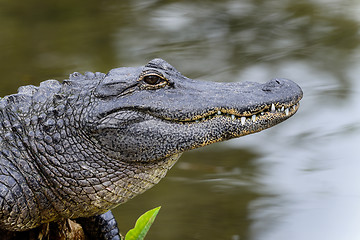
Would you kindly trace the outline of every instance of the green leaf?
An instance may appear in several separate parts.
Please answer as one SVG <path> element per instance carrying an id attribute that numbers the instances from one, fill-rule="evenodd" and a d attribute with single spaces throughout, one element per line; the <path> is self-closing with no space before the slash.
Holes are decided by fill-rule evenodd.
<path id="1" fill-rule="evenodd" d="M 140 216 L 136 222 L 135 226 L 133 229 L 129 230 L 125 237 L 125 240 L 143 240 L 145 237 L 150 227 L 154 221 L 161 207 L 158 207 L 148 211 L 141 216 Z"/>

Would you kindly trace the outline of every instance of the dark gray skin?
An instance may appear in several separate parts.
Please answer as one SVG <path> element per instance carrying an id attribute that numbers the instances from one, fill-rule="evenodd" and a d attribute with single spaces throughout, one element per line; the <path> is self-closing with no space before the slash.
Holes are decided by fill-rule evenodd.
<path id="1" fill-rule="evenodd" d="M 41 83 L 39 87 L 29 86 L 21 87 L 18 93 L 2 98 L 0 102 L 0 154 L 0 229 L 7 231 L 27 231 L 46 223 L 69 219 L 82 219 L 82 225 L 89 218 L 89 222 L 107 211 L 145 191 L 160 181 L 184 151 L 260 131 L 283 121 L 291 116 L 297 111 L 302 94 L 300 87 L 290 80 L 274 79 L 264 84 L 247 82 L 241 83 L 220 83 L 196 81 L 185 77 L 162 59 L 154 59 L 144 66 L 136 68 L 119 68 L 111 70 L 108 74 L 87 72 L 83 75 L 75 73 L 61 83 L 55 80 L 49 80 Z M 118 239 L 118 233 L 110 237 L 98 233 L 97 239 Z M 105 223 L 102 229 L 108 228 Z"/>

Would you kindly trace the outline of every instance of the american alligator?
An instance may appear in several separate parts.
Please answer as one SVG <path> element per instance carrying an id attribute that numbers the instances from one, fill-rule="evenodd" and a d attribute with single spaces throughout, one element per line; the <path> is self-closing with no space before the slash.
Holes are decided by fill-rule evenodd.
<path id="1" fill-rule="evenodd" d="M 145 191 L 160 181 L 181 155 L 185 151 L 263 130 L 281 122 L 293 115 L 298 109 L 302 93 L 300 87 L 290 80 L 274 79 L 262 84 L 249 82 L 233 83 L 221 83 L 196 81 L 183 76 L 173 67 L 162 59 L 155 59 L 141 67 L 128 67 L 112 69 L 108 74 L 87 72 L 83 75 L 76 72 L 61 83 L 55 80 L 48 80 L 41 83 L 39 87 L 25 86 L 19 88 L 18 93 L 0 99 L 0 226 L 3 236 L 18 236 L 31 238 L 31 234 L 26 234 L 48 223 L 56 223 L 66 219 L 74 219 L 86 228 L 85 235 L 92 231 L 95 239 L 120 239 L 116 223 L 109 210 Z"/>

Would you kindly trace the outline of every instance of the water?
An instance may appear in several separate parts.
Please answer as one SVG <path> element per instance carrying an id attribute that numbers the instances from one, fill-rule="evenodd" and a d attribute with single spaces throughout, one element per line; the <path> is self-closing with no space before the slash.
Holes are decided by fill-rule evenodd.
<path id="1" fill-rule="evenodd" d="M 125 233 L 132 226 L 139 215 L 149 209 L 161 205 L 161 210 L 149 234 L 147 239 L 242 239 L 261 240 L 304 239 L 353 240 L 360 239 L 360 197 L 359 176 L 360 164 L 358 150 L 360 139 L 360 85 L 358 78 L 360 74 L 359 20 L 360 4 L 355 1 L 319 0 L 297 2 L 288 0 L 271 1 L 164 1 L 71 1 L 65 0 L 55 3 L 37 0 L 17 2 L 4 0 L 0 4 L 0 58 L 1 84 L 0 95 L 12 94 L 20 85 L 35 84 L 50 78 L 63 79 L 73 71 L 100 71 L 105 72 L 114 67 L 142 65 L 154 57 L 162 57 L 188 77 L 213 81 L 255 81 L 264 82 L 273 77 L 284 77 L 296 81 L 305 91 L 299 112 L 291 119 L 273 128 L 260 133 L 223 143 L 215 144 L 198 150 L 185 153 L 163 181 L 148 192 L 115 209 L 121 231 Z"/>

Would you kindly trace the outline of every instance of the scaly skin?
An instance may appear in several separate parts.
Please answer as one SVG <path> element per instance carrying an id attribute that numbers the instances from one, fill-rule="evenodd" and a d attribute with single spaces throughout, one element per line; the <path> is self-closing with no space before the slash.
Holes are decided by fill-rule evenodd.
<path id="1" fill-rule="evenodd" d="M 119 68 L 111 70 L 108 74 L 97 73 L 73 74 L 61 83 L 55 80 L 49 80 L 41 83 L 40 87 L 28 86 L 20 88 L 18 93 L 3 98 L 0 102 L 0 228 L 9 231 L 25 231 L 49 222 L 70 218 L 84 218 L 102 214 L 150 188 L 160 180 L 179 158 L 182 152 L 217 142 L 260 131 L 287 119 L 297 111 L 302 92 L 300 88 L 290 80 L 274 79 L 264 84 L 254 83 L 217 83 L 196 81 L 186 78 L 162 59 L 154 59 L 142 68 Z"/>

